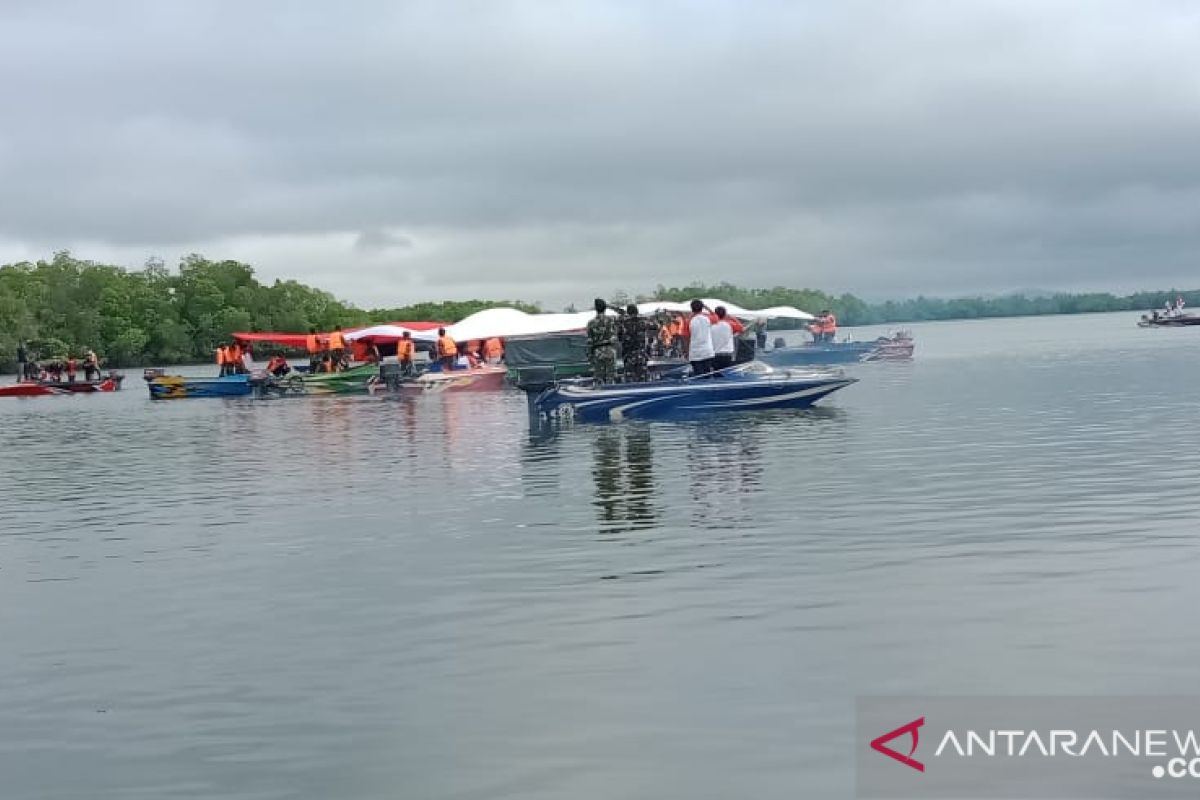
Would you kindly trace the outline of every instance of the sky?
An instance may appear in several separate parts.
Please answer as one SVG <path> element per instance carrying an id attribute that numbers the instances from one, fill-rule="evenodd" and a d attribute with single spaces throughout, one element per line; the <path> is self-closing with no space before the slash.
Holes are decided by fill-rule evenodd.
<path id="1" fill-rule="evenodd" d="M 296 278 L 369 308 L 474 296 L 576 304 L 619 289 L 633 294 L 696 281 L 845 290 L 870 299 L 1005 292 L 1014 289 L 1113 290 L 1200 285 L 1200 4 L 1188 1 L 913 0 L 773 2 L 506 0 L 403 2 L 303 0 L 42 2 L 5 0 L 0 15 L 0 263 L 45 257 L 63 248 L 82 258 L 137 267 L 154 255 L 172 262 L 189 252 L 250 262 L 263 280 Z"/>

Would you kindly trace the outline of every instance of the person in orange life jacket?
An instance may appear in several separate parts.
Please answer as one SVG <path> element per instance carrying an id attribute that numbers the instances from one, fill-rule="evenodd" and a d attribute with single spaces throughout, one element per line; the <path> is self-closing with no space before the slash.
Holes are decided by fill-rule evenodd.
<path id="1" fill-rule="evenodd" d="M 242 374 L 247 372 L 243 359 L 243 347 L 236 341 L 227 348 L 227 363 L 229 367 L 229 374 Z"/>
<path id="2" fill-rule="evenodd" d="M 396 355 L 397 361 L 401 368 L 401 375 L 409 376 L 413 374 L 413 363 L 415 355 L 415 344 L 412 339 L 409 331 L 404 331 L 401 338 L 397 342 L 397 348 Z"/>
<path id="3" fill-rule="evenodd" d="M 266 369 L 268 373 L 277 377 L 282 377 L 290 372 L 291 368 L 286 359 L 282 355 L 276 354 L 269 361 Z"/>
<path id="4" fill-rule="evenodd" d="M 215 351 L 215 356 L 216 362 L 219 368 L 219 377 L 225 377 L 228 373 L 228 355 L 227 348 L 223 345 L 219 345 Z"/>
<path id="5" fill-rule="evenodd" d="M 838 327 L 836 316 L 830 310 L 826 309 L 822 314 L 822 333 L 825 341 L 834 342 Z"/>
<path id="6" fill-rule="evenodd" d="M 711 325 L 711 339 L 714 352 L 713 365 L 714 369 L 718 371 L 733 366 L 735 349 L 733 329 L 727 317 L 727 312 L 724 306 L 718 306 L 715 312 L 716 322 Z"/>
<path id="7" fill-rule="evenodd" d="M 329 349 L 333 366 L 335 370 L 340 370 L 345 354 L 345 340 L 339 325 L 329 336 Z"/>
<path id="8" fill-rule="evenodd" d="M 445 328 L 439 328 L 436 346 L 436 353 L 439 364 L 442 370 L 447 371 L 453 370 L 458 352 L 457 344 L 446 333 Z"/>
<path id="9" fill-rule="evenodd" d="M 483 351 L 484 360 L 490 365 L 495 365 L 500 363 L 503 357 L 503 346 L 500 339 L 495 336 L 486 340 L 484 344 Z"/>
<path id="10" fill-rule="evenodd" d="M 315 326 L 310 326 L 310 331 L 307 335 L 305 341 L 306 351 L 309 358 L 309 369 L 310 373 L 314 373 L 318 371 L 321 363 L 321 355 L 322 349 L 320 340 Z"/>
<path id="11" fill-rule="evenodd" d="M 67 377 L 68 383 L 74 383 L 76 379 L 77 369 L 77 361 L 73 355 L 68 355 L 66 365 Z"/>

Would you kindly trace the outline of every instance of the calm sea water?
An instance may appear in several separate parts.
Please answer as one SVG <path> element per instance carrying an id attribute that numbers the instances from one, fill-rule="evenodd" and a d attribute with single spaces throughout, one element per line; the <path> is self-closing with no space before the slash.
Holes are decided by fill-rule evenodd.
<path id="1" fill-rule="evenodd" d="M 1200 646 L 1187 620 L 1200 598 L 1200 369 L 1200 331 L 1138 330 L 1132 314 L 916 325 L 917 361 L 854 368 L 861 381 L 812 412 L 734 416 L 690 424 L 632 424 L 531 433 L 521 395 L 151 402 L 135 374 L 119 395 L 0 401 L 0 779 L 6 800 L 33 798 L 744 798 L 851 797 L 854 696 L 883 693 L 1193 693 Z"/>

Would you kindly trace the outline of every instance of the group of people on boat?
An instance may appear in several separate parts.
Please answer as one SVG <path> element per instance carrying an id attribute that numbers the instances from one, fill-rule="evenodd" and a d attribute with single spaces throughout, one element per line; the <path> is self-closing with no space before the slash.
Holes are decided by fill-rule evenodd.
<path id="1" fill-rule="evenodd" d="M 492 337 L 485 340 L 472 340 L 460 346 L 447 332 L 445 328 L 439 328 L 434 350 L 435 370 L 446 371 L 477 368 L 482 365 L 497 365 L 502 363 L 504 352 L 502 340 L 498 337 Z"/>
<path id="2" fill-rule="evenodd" d="M 245 362 L 247 358 L 253 359 L 253 354 L 249 346 L 235 340 L 231 343 L 219 345 L 215 351 L 215 360 L 219 370 L 219 377 L 248 374 L 249 370 Z"/>
<path id="3" fill-rule="evenodd" d="M 636 304 L 630 304 L 614 316 L 609 314 L 607 301 L 596 297 L 594 304 L 596 315 L 587 325 L 589 363 L 596 383 L 603 384 L 617 382 L 618 349 L 623 367 L 621 378 L 627 383 L 644 382 L 649 379 L 648 364 L 652 356 L 684 356 L 690 364 L 694 376 L 719 375 L 734 364 L 752 359 L 756 343 L 766 343 L 765 323 L 757 322 L 749 329 L 721 306 L 711 310 L 699 298 L 690 302 L 691 315 L 657 314 L 653 318 L 641 315 Z"/>
<path id="4" fill-rule="evenodd" d="M 90 348 L 85 348 L 81 357 L 70 351 L 66 356 L 42 361 L 30 351 L 23 341 L 18 343 L 16 355 L 18 383 L 75 383 L 82 369 L 84 382 L 98 381 L 101 377 L 100 364 L 97 354 Z"/>
<path id="5" fill-rule="evenodd" d="M 813 341 L 818 343 L 835 341 L 838 328 L 838 322 L 836 316 L 829 310 L 825 308 L 813 323 L 808 326 L 808 329 L 813 338 Z"/>
<path id="6" fill-rule="evenodd" d="M 1178 296 L 1173 303 L 1169 300 L 1165 301 L 1163 309 L 1153 311 L 1150 318 L 1154 320 L 1179 318 L 1185 316 L 1185 302 L 1182 296 Z"/>

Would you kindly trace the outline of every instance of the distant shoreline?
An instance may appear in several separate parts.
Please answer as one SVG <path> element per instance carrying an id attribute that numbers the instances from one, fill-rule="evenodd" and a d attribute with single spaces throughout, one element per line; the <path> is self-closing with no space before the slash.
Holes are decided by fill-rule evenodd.
<path id="1" fill-rule="evenodd" d="M 292 280 L 261 284 L 250 265 L 231 260 L 213 261 L 198 255 L 186 256 L 174 270 L 155 259 L 138 271 L 79 259 L 64 251 L 45 261 L 0 265 L 0 371 L 14 372 L 18 342 L 25 342 L 42 358 L 80 357 L 88 348 L 97 351 L 105 367 L 130 368 L 210 362 L 215 349 L 237 331 L 303 332 L 402 321 L 436 321 L 452 323 L 486 308 L 508 306 L 531 312 L 560 310 L 517 300 L 482 300 L 423 302 L 396 308 L 361 309 L 336 298 L 332 293 Z M 750 288 L 724 283 L 658 288 L 641 296 L 613 290 L 606 299 L 619 304 L 648 300 L 686 301 L 696 297 L 716 297 L 749 309 L 789 305 L 815 314 L 831 309 L 843 327 L 900 326 L 922 322 L 1116 312 L 1145 312 L 1181 295 L 1189 306 L 1200 306 L 1200 290 L 1140 292 L 1124 296 L 1094 293 L 940 299 L 924 297 L 870 304 L 851 294 L 834 295 L 814 289 Z M 803 328 L 803 322 L 771 325 L 776 330 Z M 279 348 L 263 348 L 268 355 Z"/>

